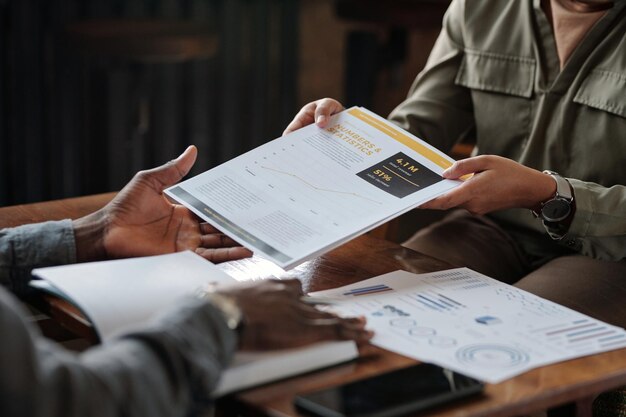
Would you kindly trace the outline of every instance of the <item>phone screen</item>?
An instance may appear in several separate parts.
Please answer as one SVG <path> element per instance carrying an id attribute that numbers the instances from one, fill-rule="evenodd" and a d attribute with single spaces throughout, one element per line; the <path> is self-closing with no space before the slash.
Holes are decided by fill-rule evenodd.
<path id="1" fill-rule="evenodd" d="M 480 381 L 432 364 L 421 363 L 417 365 L 346 384 L 299 396 L 295 400 L 295 404 L 299 409 L 314 415 L 326 417 L 370 417 L 383 416 L 387 417 L 396 416 L 423 409 L 458 398 L 477 393 L 482 391 L 483 385 Z"/>

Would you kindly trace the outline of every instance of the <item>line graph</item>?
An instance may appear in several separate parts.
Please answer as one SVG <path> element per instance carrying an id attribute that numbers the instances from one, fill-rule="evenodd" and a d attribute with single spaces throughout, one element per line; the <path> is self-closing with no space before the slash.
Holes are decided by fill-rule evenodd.
<path id="1" fill-rule="evenodd" d="M 379 205 L 383 204 L 382 202 L 375 200 L 357 193 L 337 190 L 335 190 L 318 187 L 299 176 L 295 174 L 288 172 L 283 171 L 271 167 L 260 165 L 260 168 L 280 174 L 292 177 L 301 182 L 307 186 L 317 191 L 326 192 L 351 196 L 365 200 Z"/>

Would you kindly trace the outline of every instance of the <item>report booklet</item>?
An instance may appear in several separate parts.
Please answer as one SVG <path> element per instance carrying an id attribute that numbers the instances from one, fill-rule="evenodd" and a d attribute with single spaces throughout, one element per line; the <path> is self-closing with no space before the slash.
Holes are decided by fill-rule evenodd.
<path id="1" fill-rule="evenodd" d="M 208 285 L 231 285 L 237 281 L 214 265 L 193 252 L 188 251 L 165 255 L 88 263 L 35 269 L 33 275 L 43 279 L 31 281 L 30 285 L 64 299 L 77 307 L 89 319 L 100 338 L 105 343 L 116 336 L 144 327 L 152 319 L 174 305 L 183 302 L 185 297 L 193 296 Z M 229 366 L 223 374 L 213 396 L 220 396 L 235 391 L 355 359 L 359 354 L 353 341 L 337 341 L 317 344 L 295 349 L 261 352 L 238 352 Z"/>
<path id="2" fill-rule="evenodd" d="M 461 181 L 443 179 L 440 174 L 455 161 L 430 145 L 366 109 L 354 107 L 335 115 L 325 129 L 310 125 L 265 144 L 212 169 L 167 189 L 165 193 L 241 244 L 286 269 L 322 254 L 361 234 L 446 192 L 459 185 Z"/>

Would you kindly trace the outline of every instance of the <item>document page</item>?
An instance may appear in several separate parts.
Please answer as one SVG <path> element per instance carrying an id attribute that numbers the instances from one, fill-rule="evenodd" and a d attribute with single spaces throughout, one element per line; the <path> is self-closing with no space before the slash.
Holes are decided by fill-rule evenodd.
<path id="1" fill-rule="evenodd" d="M 40 288 L 47 283 L 51 284 L 57 289 L 56 294 L 76 305 L 94 325 L 99 336 L 104 340 L 108 340 L 118 335 L 141 327 L 152 317 L 179 302 L 182 298 L 196 294 L 211 285 L 231 285 L 237 282 L 213 264 L 190 251 L 146 257 L 94 262 L 35 269 L 32 274 L 46 281 L 33 281 L 31 285 Z"/>
<path id="2" fill-rule="evenodd" d="M 208 286 L 227 286 L 235 284 L 237 280 L 195 253 L 188 251 L 170 254 L 146 257 L 87 263 L 35 269 L 32 273 L 42 280 L 31 281 L 30 285 L 61 297 L 78 307 L 91 322 L 101 339 L 106 342 L 124 333 L 144 328 L 148 322 L 174 305 L 187 302 L 184 298 L 196 295 L 206 290 Z M 237 352 L 212 395 L 219 396 L 238 390 L 351 360 L 359 356 L 354 341 L 331 341 L 294 349 L 260 352 Z"/>
<path id="3" fill-rule="evenodd" d="M 326 129 L 311 125 L 272 141 L 221 165 L 166 190 L 166 194 L 181 203 L 243 245 L 268 258 L 283 268 L 289 268 L 326 251 L 457 186 L 461 181 L 442 180 L 441 173 L 455 161 L 443 153 L 378 116 L 362 108 L 351 108 L 334 116 Z"/>
<path id="4" fill-rule="evenodd" d="M 373 344 L 422 361 L 434 363 L 491 383 L 496 383 L 540 366 L 610 350 L 626 347 L 626 332 L 622 329 L 597 320 L 466 268 L 462 268 L 420 275 L 398 271 L 340 288 L 309 294 L 335 302 L 329 309 L 344 315 L 363 315 L 368 319 L 368 327 L 376 332 Z"/>

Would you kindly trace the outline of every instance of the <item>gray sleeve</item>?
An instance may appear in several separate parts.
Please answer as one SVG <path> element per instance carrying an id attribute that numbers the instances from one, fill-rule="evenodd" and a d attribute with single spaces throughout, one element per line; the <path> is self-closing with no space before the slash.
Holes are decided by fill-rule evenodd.
<path id="1" fill-rule="evenodd" d="M 9 294 L 0 289 L 0 332 L 2 339 L 0 346 L 0 417 L 111 417 L 116 416 L 135 417 L 186 416 L 196 409 L 207 405 L 210 393 L 216 385 L 221 371 L 229 361 L 236 346 L 236 334 L 227 327 L 219 311 L 204 301 L 192 299 L 155 321 L 152 326 L 81 354 L 69 352 L 42 338 L 21 318 L 25 316 Z"/>
<path id="2" fill-rule="evenodd" d="M 0 284 L 16 294 L 24 294 L 28 289 L 28 282 L 31 278 L 30 273 L 33 268 L 72 263 L 76 262 L 76 252 L 73 227 L 71 220 L 62 220 L 28 225 L 0 230 Z"/>

